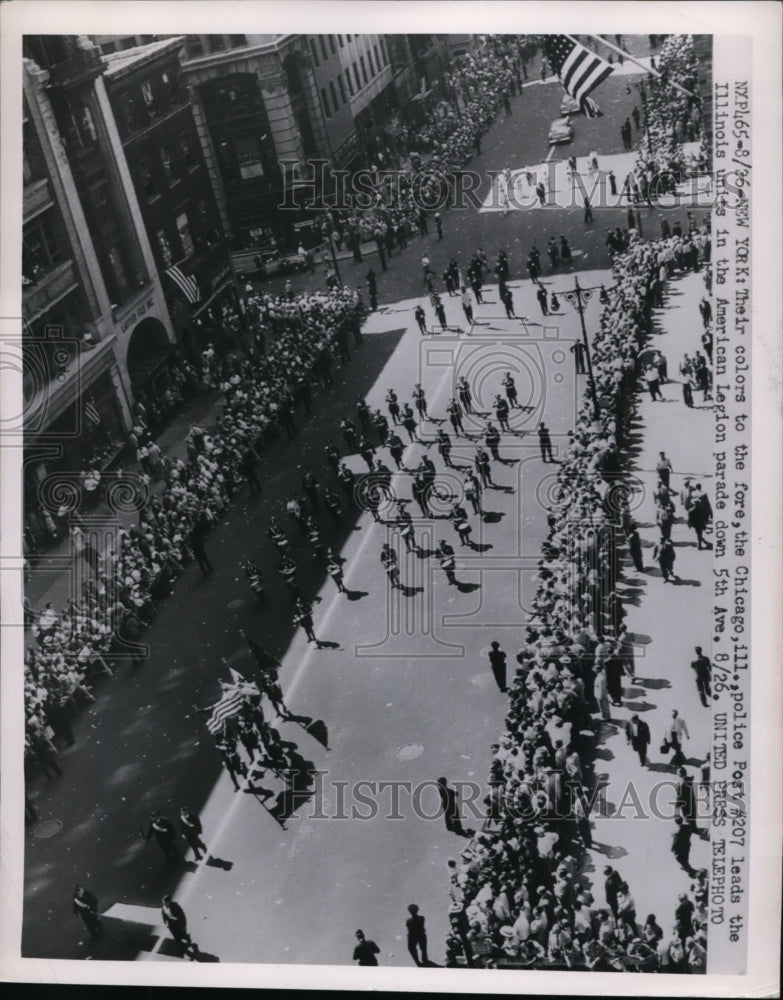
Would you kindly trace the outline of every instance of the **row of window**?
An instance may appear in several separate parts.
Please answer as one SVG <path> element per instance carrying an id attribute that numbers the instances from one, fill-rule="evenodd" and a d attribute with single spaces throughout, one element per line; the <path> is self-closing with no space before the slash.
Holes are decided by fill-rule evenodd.
<path id="1" fill-rule="evenodd" d="M 39 216 L 24 227 L 23 236 L 23 279 L 26 284 L 36 283 L 44 274 L 62 261 L 62 253 L 53 216 L 50 211 Z"/>
<path id="2" fill-rule="evenodd" d="M 118 121 L 124 138 L 145 128 L 156 120 L 168 114 L 171 109 L 183 103 L 184 93 L 178 76 L 172 69 L 159 74 L 155 77 L 144 81 L 119 97 L 119 112 Z"/>
<path id="3" fill-rule="evenodd" d="M 192 35 L 186 37 L 186 54 L 188 58 L 196 58 L 208 54 L 246 46 L 248 41 L 245 34 L 237 35 L 214 35 L 204 36 Z"/>
<path id="4" fill-rule="evenodd" d="M 219 233 L 211 226 L 206 201 L 200 198 L 192 209 L 178 213 L 171 223 L 159 229 L 156 234 L 156 239 L 160 257 L 164 267 L 168 267 L 177 261 L 203 253 L 209 245 L 219 240 Z"/>
<path id="5" fill-rule="evenodd" d="M 327 117 L 332 117 L 347 102 L 346 87 L 351 97 L 367 85 L 372 78 L 377 75 L 388 62 L 388 56 L 384 47 L 385 43 L 381 38 L 379 43 L 374 44 L 366 53 L 361 55 L 342 71 L 338 73 L 335 79 L 329 81 L 328 87 L 321 87 L 322 104 Z"/>
<path id="6" fill-rule="evenodd" d="M 167 189 L 175 185 L 192 170 L 198 167 L 199 163 L 191 140 L 186 131 L 181 131 L 172 142 L 161 145 L 153 155 L 138 160 L 138 171 L 140 187 L 148 201 L 157 198 Z"/>
<path id="7" fill-rule="evenodd" d="M 310 37 L 310 49 L 316 68 L 320 65 L 318 50 L 316 46 L 316 37 L 318 40 L 322 62 L 327 62 L 331 56 L 337 55 L 338 47 L 343 50 L 345 43 L 349 42 L 355 37 L 360 37 L 349 34 L 343 35 L 319 35 Z M 385 43 L 381 38 L 381 47 L 388 62 L 388 58 L 383 47 Z"/>

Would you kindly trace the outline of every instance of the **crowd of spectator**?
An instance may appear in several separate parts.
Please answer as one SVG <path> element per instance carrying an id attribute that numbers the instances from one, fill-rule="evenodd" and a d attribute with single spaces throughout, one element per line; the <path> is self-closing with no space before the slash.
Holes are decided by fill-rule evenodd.
<path id="1" fill-rule="evenodd" d="M 696 872 L 691 890 L 675 903 L 672 932 L 666 935 L 652 914 L 644 924 L 637 920 L 630 883 L 614 872 L 615 889 L 600 906 L 581 875 L 585 854 L 593 845 L 589 819 L 596 742 L 609 700 L 620 703 L 623 673 L 633 676 L 633 659 L 615 589 L 617 548 L 610 540 L 635 527 L 617 476 L 640 369 L 639 357 L 651 332 L 651 308 L 660 302 L 659 282 L 666 282 L 677 266 L 671 252 L 678 237 L 643 244 L 632 229 L 627 247 L 613 255 L 613 287 L 604 290 L 600 329 L 593 338 L 592 367 L 602 415 L 596 419 L 590 394 L 585 395 L 568 450 L 557 470 L 558 482 L 539 568 L 533 618 L 518 656 L 505 732 L 493 749 L 485 828 L 474 836 L 457 861 L 452 861 L 452 932 L 448 940 L 449 964 L 496 965 L 506 963 L 536 967 L 679 972 L 704 972 L 706 952 L 706 873 Z M 607 884 L 614 869 L 606 867 Z"/>

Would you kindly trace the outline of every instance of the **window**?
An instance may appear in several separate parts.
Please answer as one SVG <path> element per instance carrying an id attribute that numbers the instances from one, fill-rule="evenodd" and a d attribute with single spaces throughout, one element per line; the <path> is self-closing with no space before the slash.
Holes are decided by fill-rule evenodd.
<path id="1" fill-rule="evenodd" d="M 161 258 L 163 261 L 165 267 L 170 267 L 173 261 L 173 256 L 170 244 L 165 229 L 160 229 L 156 235 Z"/>
<path id="2" fill-rule="evenodd" d="M 336 55 L 337 53 L 334 37 L 333 35 L 328 35 L 329 45 L 332 55 Z"/>
<path id="3" fill-rule="evenodd" d="M 33 281 L 46 272 L 50 270 L 60 262 L 61 255 L 52 218 L 41 217 L 23 231 L 23 274 L 26 279 Z"/>
<path id="4" fill-rule="evenodd" d="M 317 69 L 320 65 L 319 61 L 315 41 L 312 37 L 309 39 L 309 43 L 314 64 Z"/>
<path id="5" fill-rule="evenodd" d="M 345 88 L 343 80 L 343 74 L 339 72 L 337 79 L 338 84 L 342 102 L 343 104 L 347 101 Z"/>
<path id="6" fill-rule="evenodd" d="M 198 161 L 193 149 L 192 143 L 187 133 L 183 132 L 179 136 L 178 143 L 180 155 L 185 165 L 188 170 L 192 169 L 198 166 Z"/>
<path id="7" fill-rule="evenodd" d="M 209 39 L 211 51 L 215 52 L 224 51 L 226 48 L 225 37 L 221 35 L 211 35 Z"/>
<path id="8" fill-rule="evenodd" d="M 201 36 L 194 35 L 186 36 L 186 54 L 188 58 L 195 58 L 204 54 L 204 46 Z"/>
<path id="9" fill-rule="evenodd" d="M 142 189 L 147 199 L 150 200 L 159 195 L 157 184 L 155 179 L 151 161 L 148 157 L 139 161 L 138 166 L 140 182 Z"/>
<path id="10" fill-rule="evenodd" d="M 350 69 L 347 69 L 345 74 L 348 87 L 350 95 L 353 96 L 355 90 L 353 82 L 351 76 Z"/>
<path id="11" fill-rule="evenodd" d="M 330 95 L 332 100 L 332 104 L 335 112 L 339 109 L 340 103 L 338 100 L 337 94 L 334 81 L 330 79 L 329 84 Z"/>
<path id="12" fill-rule="evenodd" d="M 375 74 L 375 68 L 372 51 L 369 48 L 367 51 L 367 61 L 369 66 L 371 79 Z"/>
<path id="13" fill-rule="evenodd" d="M 318 36 L 320 45 L 320 49 L 323 60 L 325 63 L 328 59 L 328 55 L 323 35 Z"/>
<path id="14" fill-rule="evenodd" d="M 163 168 L 164 174 L 168 183 L 172 184 L 176 183 L 179 179 L 176 168 L 175 162 L 172 157 L 170 149 L 167 145 L 160 146 L 160 157 Z"/>
<path id="15" fill-rule="evenodd" d="M 141 89 L 142 98 L 150 117 L 157 117 L 159 110 L 152 88 L 150 81 L 146 81 L 142 84 Z"/>
<path id="16" fill-rule="evenodd" d="M 130 289 L 120 247 L 119 245 L 115 245 L 109 249 L 108 256 L 109 262 L 115 281 L 115 286 L 122 297 L 126 297 Z"/>
<path id="17" fill-rule="evenodd" d="M 193 255 L 194 249 L 188 220 L 187 213 L 183 212 L 176 217 L 176 224 L 178 233 L 184 256 L 189 257 Z"/>
<path id="18" fill-rule="evenodd" d="M 362 71 L 363 81 L 365 85 L 368 83 L 368 77 L 364 55 L 362 54 L 360 57 L 360 63 Z"/>
<path id="19" fill-rule="evenodd" d="M 246 46 L 247 42 L 246 35 L 242 34 L 237 35 L 229 35 L 230 44 L 232 48 L 242 47 Z"/>
<path id="20" fill-rule="evenodd" d="M 355 79 L 356 87 L 357 90 L 361 90 L 362 85 L 358 69 L 358 65 L 355 60 L 352 64 L 352 67 Z"/>
<path id="21" fill-rule="evenodd" d="M 381 60 L 379 57 L 378 46 L 374 44 L 373 47 L 373 52 L 375 60 L 376 68 L 376 73 L 380 73 L 382 66 Z"/>
<path id="22" fill-rule="evenodd" d="M 340 48 L 344 48 L 344 42 L 342 34 L 337 36 L 338 40 L 338 43 Z"/>
<path id="23" fill-rule="evenodd" d="M 164 72 L 161 76 L 161 88 L 169 107 L 182 102 L 182 96 L 179 79 L 170 72 Z"/>
<path id="24" fill-rule="evenodd" d="M 321 92 L 320 90 L 324 110 L 327 117 L 331 117 L 331 113 L 327 93 L 325 89 L 321 87 Z"/>
<path id="25" fill-rule="evenodd" d="M 240 177 L 243 181 L 264 176 L 264 170 L 259 139 L 254 136 L 245 136 L 234 139 L 234 151 Z"/>
<path id="26" fill-rule="evenodd" d="M 88 107 L 84 104 L 76 106 L 69 104 L 67 108 L 68 120 L 67 129 L 69 140 L 79 148 L 87 148 L 97 144 L 97 133 L 91 113 Z"/>

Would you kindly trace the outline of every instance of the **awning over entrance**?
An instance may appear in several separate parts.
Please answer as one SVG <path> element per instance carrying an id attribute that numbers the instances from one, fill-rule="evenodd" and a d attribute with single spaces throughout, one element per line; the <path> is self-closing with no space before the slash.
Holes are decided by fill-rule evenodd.
<path id="1" fill-rule="evenodd" d="M 127 362 L 128 369 L 133 389 L 143 387 L 168 360 L 176 350 L 176 345 L 169 341 L 165 328 L 159 320 L 151 318 L 140 321 L 131 336 L 128 349 Z"/>

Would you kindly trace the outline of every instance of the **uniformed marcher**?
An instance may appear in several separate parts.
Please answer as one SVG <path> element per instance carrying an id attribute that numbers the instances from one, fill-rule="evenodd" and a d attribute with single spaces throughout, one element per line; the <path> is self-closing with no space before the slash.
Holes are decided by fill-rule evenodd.
<path id="1" fill-rule="evenodd" d="M 405 403 L 403 407 L 402 412 L 402 423 L 409 435 L 411 441 L 418 442 L 419 440 L 417 430 L 418 425 L 412 409 L 409 404 Z"/>
<path id="2" fill-rule="evenodd" d="M 202 826 L 200 817 L 186 806 L 182 806 L 180 810 L 180 821 L 183 837 L 194 852 L 196 861 L 201 860 L 201 852 L 208 853 L 207 847 L 201 838 L 202 832 Z"/>
<path id="3" fill-rule="evenodd" d="M 491 465 L 488 453 L 483 448 L 478 448 L 476 454 L 474 461 L 475 468 L 479 475 L 483 486 L 494 486 L 491 475 Z"/>
<path id="4" fill-rule="evenodd" d="M 361 424 L 362 430 L 364 434 L 369 433 L 371 425 L 371 412 L 367 403 L 363 398 L 359 398 L 355 405 L 356 412 Z"/>
<path id="5" fill-rule="evenodd" d="M 194 953 L 198 952 L 198 947 L 193 941 L 187 929 L 187 919 L 183 908 L 167 894 L 162 897 L 161 913 L 163 921 L 175 941 L 182 946 L 185 953 L 192 962 L 194 959 Z"/>
<path id="6" fill-rule="evenodd" d="M 92 939 L 98 939 L 103 933 L 103 926 L 98 913 L 98 901 L 96 896 L 78 883 L 74 888 L 73 901 L 73 911 L 74 915 L 80 916 Z"/>
<path id="7" fill-rule="evenodd" d="M 457 583 L 454 570 L 456 565 L 453 548 L 444 540 L 441 540 L 436 551 L 440 566 L 444 571 L 451 586 Z"/>
<path id="8" fill-rule="evenodd" d="M 510 428 L 508 421 L 509 413 L 509 403 L 501 396 L 497 394 L 494 401 L 495 415 L 502 430 L 509 432 Z"/>
<path id="9" fill-rule="evenodd" d="M 458 534 L 462 544 L 472 547 L 470 536 L 472 529 L 468 521 L 465 509 L 460 504 L 455 504 L 450 513 L 451 520 Z"/>
<path id="10" fill-rule="evenodd" d="M 154 836 L 163 853 L 168 860 L 180 860 L 180 854 L 175 843 L 176 832 L 172 823 L 156 810 L 151 813 L 149 828 L 144 838 L 147 842 Z"/>
<path id="11" fill-rule="evenodd" d="M 452 397 L 446 407 L 449 418 L 456 436 L 464 434 L 464 428 L 462 422 L 462 409 L 457 400 Z"/>
<path id="12" fill-rule="evenodd" d="M 316 638 L 312 614 L 312 605 L 300 597 L 297 600 L 294 612 L 294 623 L 302 626 L 307 636 L 308 642 L 315 642 L 317 648 L 321 648 L 321 642 Z"/>
<path id="13" fill-rule="evenodd" d="M 392 388 L 388 389 L 385 399 L 389 413 L 394 424 L 400 423 L 400 407 L 397 395 Z"/>
<path id="14" fill-rule="evenodd" d="M 309 501 L 313 511 L 319 510 L 318 485 L 318 481 L 312 472 L 308 470 L 304 474 L 302 480 L 302 487 Z"/>
<path id="15" fill-rule="evenodd" d="M 387 445 L 398 470 L 402 468 L 402 460 L 404 452 L 404 445 L 400 437 L 393 431 L 389 436 Z"/>
<path id="16" fill-rule="evenodd" d="M 239 790 L 238 776 L 247 777 L 247 767 L 237 751 L 236 746 L 232 744 L 227 736 L 224 734 L 216 740 L 216 746 L 220 750 L 224 764 L 232 781 L 235 791 Z"/>
<path id="17" fill-rule="evenodd" d="M 504 460 L 499 456 L 498 449 L 500 441 L 500 435 L 496 427 L 489 421 L 486 428 L 484 439 L 486 445 L 489 449 L 492 456 L 495 460 L 504 464 Z"/>
<path id="18" fill-rule="evenodd" d="M 343 580 L 342 562 L 345 561 L 335 553 L 330 548 L 327 553 L 326 560 L 327 573 L 331 576 L 339 592 L 345 593 L 346 591 Z"/>
<path id="19" fill-rule="evenodd" d="M 460 401 L 463 408 L 466 413 L 472 413 L 472 392 L 466 378 L 462 376 L 458 379 L 457 386 L 457 390 Z"/>
<path id="20" fill-rule="evenodd" d="M 517 391 L 514 379 L 509 371 L 505 371 L 502 382 L 510 408 L 520 408 L 518 402 Z"/>
<path id="21" fill-rule="evenodd" d="M 373 415 L 372 424 L 378 436 L 381 446 L 386 446 L 389 433 L 389 424 L 387 418 L 383 415 L 379 409 L 376 409 Z"/>
<path id="22" fill-rule="evenodd" d="M 430 486 L 424 479 L 421 473 L 417 472 L 412 483 L 412 494 L 420 509 L 423 517 L 432 517 L 432 513 L 429 507 L 428 498 L 430 490 Z"/>
<path id="23" fill-rule="evenodd" d="M 278 569 L 278 573 L 282 578 L 287 587 L 294 598 L 298 598 L 299 594 L 299 588 L 297 576 L 297 567 L 295 562 L 286 554 L 284 554 L 280 565 Z"/>
<path id="24" fill-rule="evenodd" d="M 332 491 L 328 489 L 324 491 L 324 505 L 330 516 L 336 525 L 341 524 L 341 518 L 342 506 L 338 496 Z"/>
<path id="25" fill-rule="evenodd" d="M 427 410 L 426 395 L 420 383 L 417 383 L 412 393 L 412 397 L 417 410 L 423 419 L 429 419 Z"/>
<path id="26" fill-rule="evenodd" d="M 452 467 L 450 456 L 452 445 L 451 441 L 447 433 L 441 428 L 439 428 L 436 435 L 436 442 L 438 451 L 447 467 Z"/>
<path id="27" fill-rule="evenodd" d="M 381 552 L 380 559 L 389 580 L 393 588 L 400 588 L 399 568 L 397 564 L 397 556 L 388 543 L 384 543 Z"/>
<path id="28" fill-rule="evenodd" d="M 406 545 L 407 551 L 416 551 L 417 547 L 412 518 L 406 506 L 398 501 L 399 506 L 397 519 L 397 523 L 400 528 L 400 533 Z"/>
<path id="29" fill-rule="evenodd" d="M 344 463 L 341 462 L 338 469 L 338 477 L 349 501 L 353 501 L 355 497 L 355 487 L 356 477 L 352 470 Z"/>
<path id="30" fill-rule="evenodd" d="M 340 423 L 340 429 L 351 454 L 357 451 L 358 440 L 355 426 L 350 419 L 345 418 Z"/>

